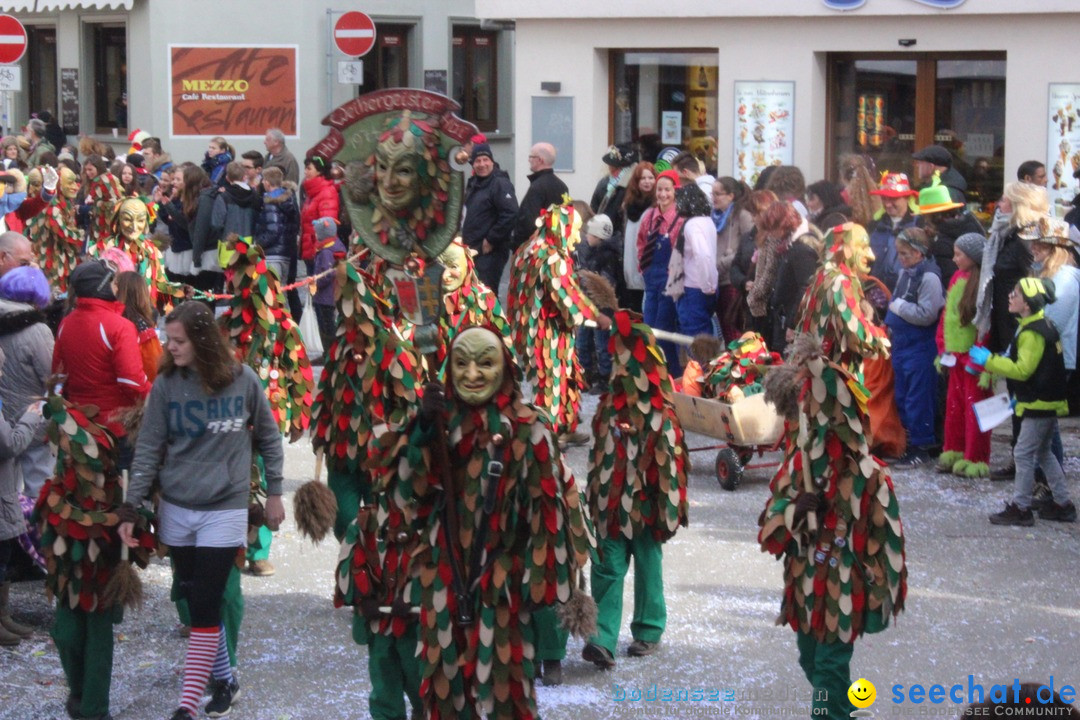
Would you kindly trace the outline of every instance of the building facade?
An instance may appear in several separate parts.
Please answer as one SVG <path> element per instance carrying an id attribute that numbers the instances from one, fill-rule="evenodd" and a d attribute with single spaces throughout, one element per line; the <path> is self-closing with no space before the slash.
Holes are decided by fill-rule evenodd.
<path id="1" fill-rule="evenodd" d="M 0 0 L 0 9 L 20 19 L 28 30 L 28 49 L 20 62 L 22 81 L 6 125 L 18 130 L 33 111 L 48 110 L 59 119 L 70 138 L 85 133 L 124 149 L 128 133 L 137 127 L 161 138 L 164 147 L 174 158 L 200 160 L 210 137 L 223 136 L 239 151 L 261 149 L 265 129 L 281 126 L 294 153 L 300 155 L 324 136 L 323 118 L 333 108 L 366 91 L 401 86 L 434 89 L 457 98 L 463 107 L 462 115 L 486 132 L 503 167 L 512 166 L 513 24 L 483 22 L 475 16 L 474 0 L 374 0 L 360 5 L 317 0 Z M 363 9 L 376 23 L 375 45 L 360 63 L 337 50 L 333 28 L 346 10 Z"/>
<path id="2" fill-rule="evenodd" d="M 875 160 L 877 171 L 912 171 L 911 152 L 933 142 L 949 148 L 975 197 L 993 201 L 1021 162 L 1035 158 L 1047 164 L 1051 193 L 1060 210 L 1079 188 L 1073 172 L 1080 168 L 1080 74 L 1067 59 L 1080 14 L 1076 0 L 823 0 L 687 0 L 671 5 L 640 0 L 600 3 L 554 0 L 539 4 L 516 0 L 477 0 L 478 16 L 515 21 L 517 42 L 514 102 L 517 154 L 537 140 L 553 140 L 560 149 L 561 174 L 576 197 L 587 197 L 605 168 L 599 160 L 610 143 L 639 142 L 647 158 L 668 147 L 690 150 L 704 159 L 712 172 L 753 181 L 767 164 L 798 164 L 810 182 L 823 177 L 838 180 L 838 161 L 844 153 L 857 153 Z M 515 180 L 520 188 L 526 171 L 518 164 Z"/>

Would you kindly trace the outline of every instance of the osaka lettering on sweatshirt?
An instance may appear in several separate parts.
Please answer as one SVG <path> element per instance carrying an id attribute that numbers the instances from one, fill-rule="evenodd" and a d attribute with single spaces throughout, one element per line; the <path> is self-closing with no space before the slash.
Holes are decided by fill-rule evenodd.
<path id="1" fill-rule="evenodd" d="M 253 447 L 264 459 L 268 495 L 281 495 L 282 489 L 283 452 L 281 436 L 256 373 L 247 366 L 240 366 L 232 383 L 214 395 L 207 395 L 196 372 L 181 368 L 157 378 L 148 398 L 133 460 L 128 499 L 136 504 L 146 499 L 155 480 L 159 481 L 163 498 L 183 508 L 202 510 L 244 509 L 248 507 Z"/>

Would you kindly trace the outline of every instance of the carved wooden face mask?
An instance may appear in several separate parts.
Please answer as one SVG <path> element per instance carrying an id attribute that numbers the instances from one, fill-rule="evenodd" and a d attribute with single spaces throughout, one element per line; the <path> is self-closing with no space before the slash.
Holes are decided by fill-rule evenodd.
<path id="1" fill-rule="evenodd" d="M 467 251 L 464 246 L 455 241 L 448 245 L 438 259 L 445 269 L 442 279 L 442 292 L 451 293 L 462 287 L 468 268 L 468 263 L 466 255 Z"/>
<path id="2" fill-rule="evenodd" d="M 502 340 L 489 330 L 482 328 L 470 328 L 461 333 L 454 342 L 451 353 L 451 377 L 455 393 L 463 401 L 474 406 L 480 405 L 491 399 L 502 385 L 506 370 Z"/>

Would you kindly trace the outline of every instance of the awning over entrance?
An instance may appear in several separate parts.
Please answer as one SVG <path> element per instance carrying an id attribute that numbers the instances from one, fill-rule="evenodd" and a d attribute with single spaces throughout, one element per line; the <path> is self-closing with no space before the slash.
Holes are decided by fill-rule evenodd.
<path id="1" fill-rule="evenodd" d="M 7 12 L 44 12 L 69 9 L 109 10 L 117 9 L 130 10 L 135 0 L 0 0 L 0 10 Z"/>

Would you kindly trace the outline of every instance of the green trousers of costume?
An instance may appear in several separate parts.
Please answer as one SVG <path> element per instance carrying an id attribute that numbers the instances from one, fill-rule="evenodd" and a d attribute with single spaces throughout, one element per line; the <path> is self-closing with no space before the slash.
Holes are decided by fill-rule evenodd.
<path id="1" fill-rule="evenodd" d="M 246 557 L 249 562 L 254 562 L 262 560 L 268 560 L 273 536 L 271 531 L 267 526 L 263 525 L 258 528 L 256 539 L 248 544 Z M 256 454 L 255 460 L 260 476 L 260 483 L 264 491 L 266 490 L 265 469 L 264 463 L 260 455 Z"/>
<path id="2" fill-rule="evenodd" d="M 598 634 L 588 642 L 600 645 L 615 654 L 623 613 L 623 588 L 631 556 L 634 563 L 634 607 L 631 631 L 633 639 L 648 642 L 659 642 L 666 625 L 666 605 L 664 600 L 662 562 L 662 545 L 646 533 L 628 540 L 623 537 L 602 539 L 599 545 L 601 563 L 593 563 L 591 573 L 591 590 L 598 609 Z"/>
<path id="3" fill-rule="evenodd" d="M 103 612 L 87 612 L 80 610 L 73 610 L 65 604 L 58 603 L 51 633 L 58 650 L 71 695 L 81 698 L 80 715 L 88 717 L 103 715 L 109 711 L 110 691 L 114 644 L 113 625 L 123 621 L 123 607 Z"/>
<path id="4" fill-rule="evenodd" d="M 362 501 L 366 504 L 370 504 L 372 500 L 370 481 L 366 473 L 359 469 L 355 473 L 347 472 L 341 472 L 330 470 L 327 476 L 328 486 L 335 495 L 337 502 L 337 514 L 335 519 L 334 528 L 335 537 L 340 541 L 344 536 L 349 524 L 356 519 L 358 510 Z"/>
<path id="5" fill-rule="evenodd" d="M 562 661 L 566 656 L 569 632 L 560 625 L 554 607 L 546 607 L 533 611 L 531 626 L 536 661 Z"/>
<path id="6" fill-rule="evenodd" d="M 230 572 L 226 585 L 222 602 L 222 619 L 226 634 L 226 643 L 231 667 L 238 667 L 237 654 L 238 636 L 244 613 L 244 600 L 241 590 L 241 571 L 234 565 Z M 178 585 L 174 571 L 170 600 L 175 601 L 180 622 L 184 625 L 190 627 L 191 623 L 190 614 L 186 598 L 180 597 Z"/>
<path id="7" fill-rule="evenodd" d="M 423 706 L 419 693 L 421 668 L 417 653 L 417 623 L 411 623 L 402 637 L 392 637 L 381 634 L 370 634 L 367 642 L 369 675 L 372 687 L 369 699 L 369 710 L 373 720 L 405 720 L 410 714 L 406 711 L 405 698 L 407 696 L 414 713 Z M 367 624 L 362 617 L 356 616 L 363 623 Z M 354 623 L 354 640 L 356 635 Z"/>
<path id="8" fill-rule="evenodd" d="M 815 718 L 827 717 L 831 720 L 847 720 L 855 708 L 849 701 L 847 693 L 852 682 L 850 674 L 850 662 L 853 652 L 853 644 L 840 642 L 819 643 L 813 635 L 797 632 L 797 641 L 799 656 L 799 663 L 814 690 L 813 708 Z"/>

